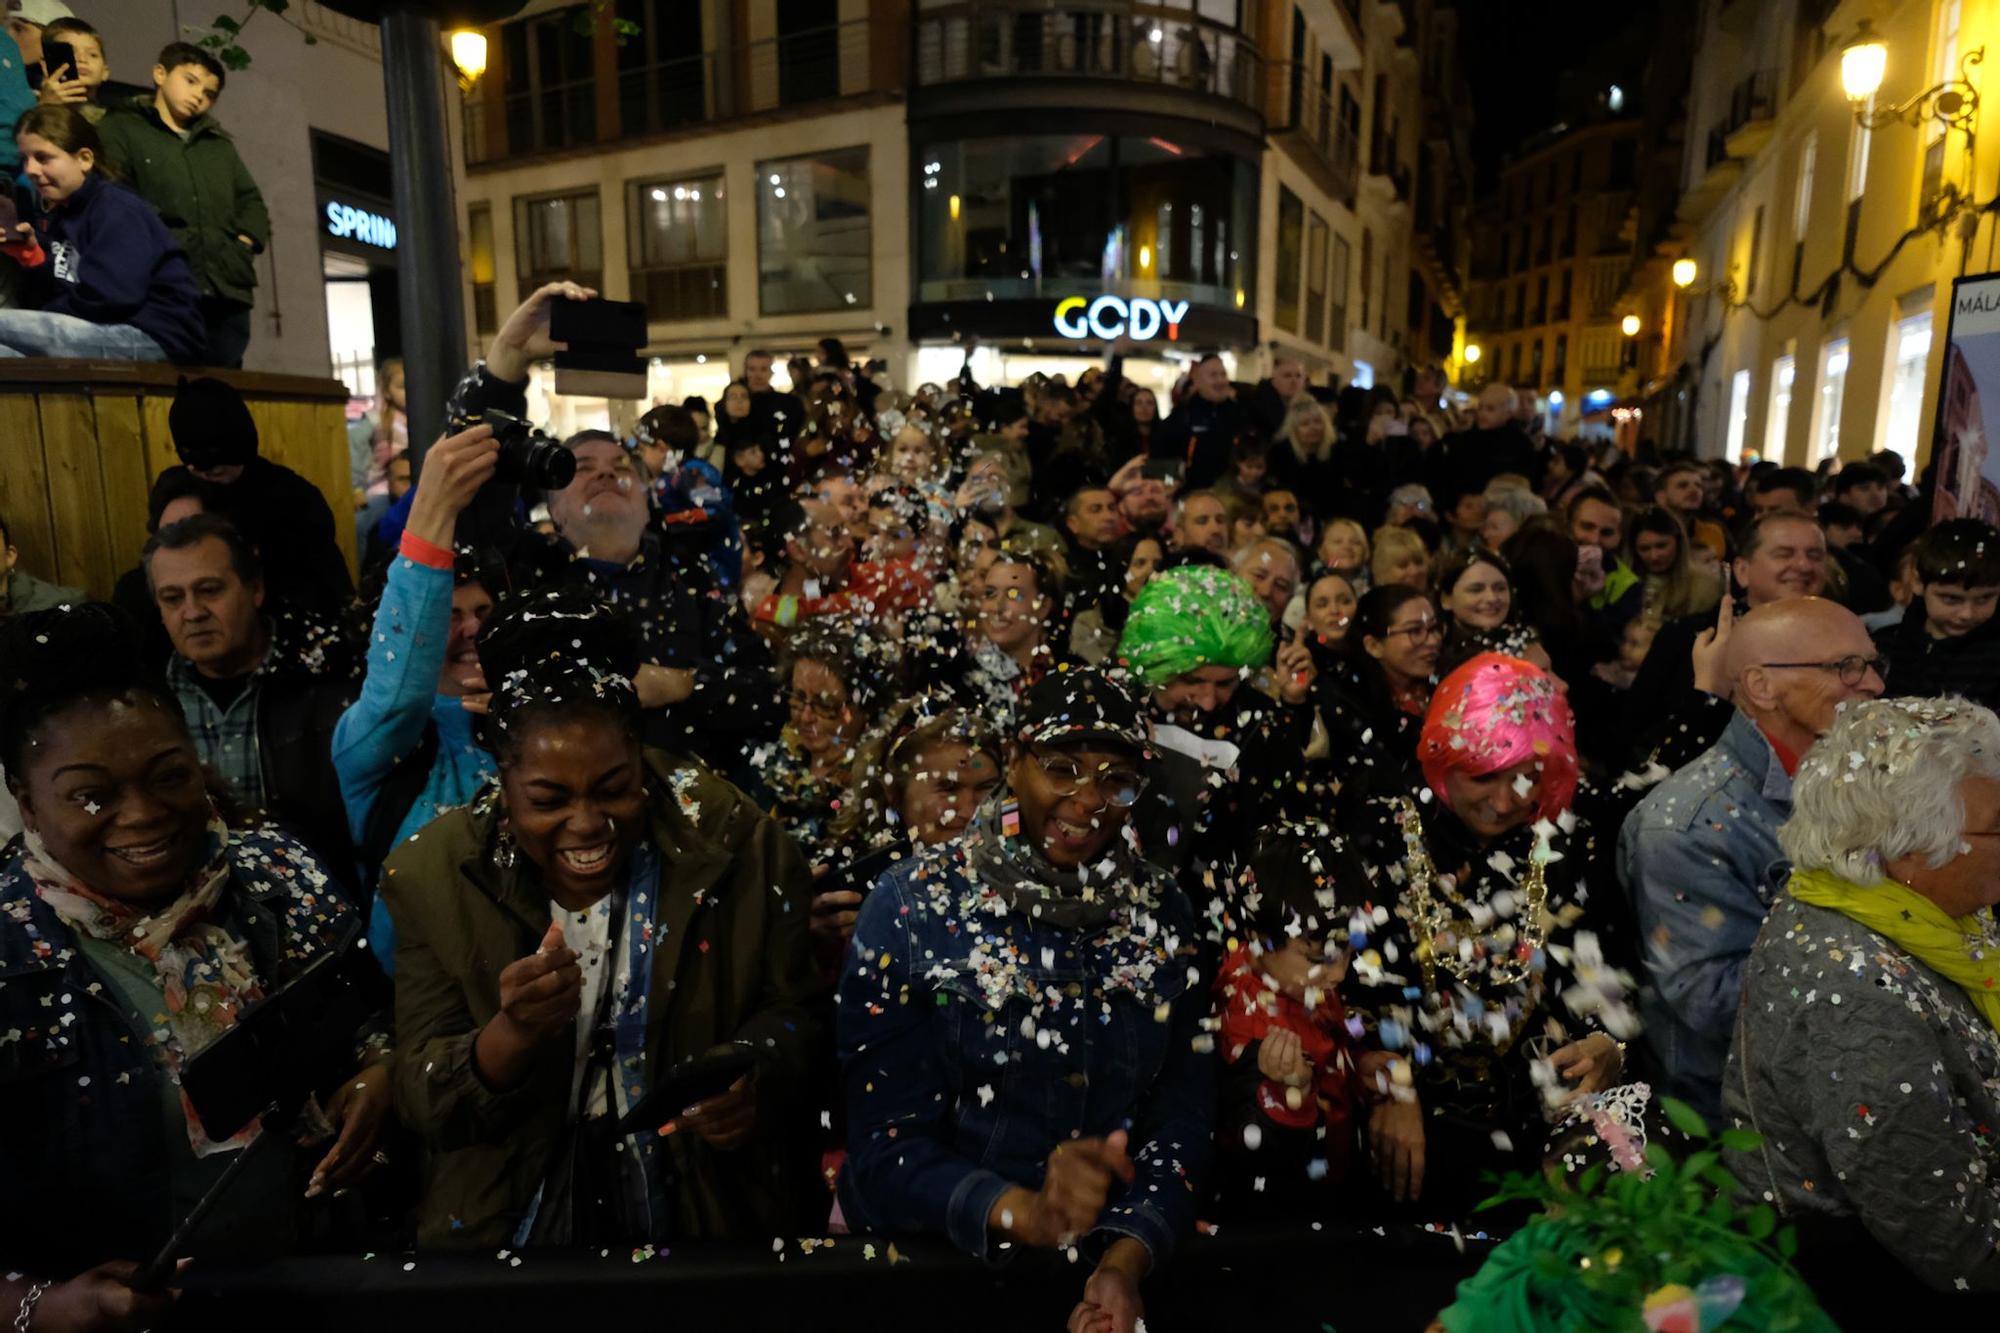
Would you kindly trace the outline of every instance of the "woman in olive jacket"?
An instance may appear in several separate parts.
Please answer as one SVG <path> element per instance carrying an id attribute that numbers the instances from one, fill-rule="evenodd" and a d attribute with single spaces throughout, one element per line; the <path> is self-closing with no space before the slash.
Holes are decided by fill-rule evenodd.
<path id="1" fill-rule="evenodd" d="M 432 1148 L 418 1219 L 420 1245 L 477 1246 L 791 1235 L 817 1186 L 806 1089 L 825 1044 L 827 1012 L 808 946 L 809 872 L 789 837 L 738 790 L 699 765 L 640 748 L 638 705 L 627 674 L 637 648 L 586 593 L 548 592 L 497 618 L 480 645 L 487 679 L 497 684 L 487 722 L 500 767 L 499 783 L 471 806 L 442 815 L 390 855 L 381 887 L 396 926 L 397 1087 L 405 1120 Z M 651 1126 L 598 1156 L 617 1205 L 571 1227 L 558 1219 L 583 1125 L 604 1129 L 682 1062 L 731 1046 L 754 1058 L 754 1067 L 722 1092 L 676 1114 L 668 1133 Z"/>

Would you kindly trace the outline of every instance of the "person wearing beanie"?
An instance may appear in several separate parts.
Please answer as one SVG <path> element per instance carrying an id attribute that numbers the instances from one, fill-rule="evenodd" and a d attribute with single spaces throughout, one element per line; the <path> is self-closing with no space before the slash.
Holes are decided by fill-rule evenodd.
<path id="1" fill-rule="evenodd" d="M 295 471 L 260 456 L 258 426 L 238 390 L 218 378 L 182 376 L 167 418 L 177 454 L 191 473 L 212 487 L 214 511 L 226 517 L 257 551 L 264 569 L 267 596 L 277 604 L 318 611 L 335 611 L 352 602 L 354 587 L 345 557 L 337 544 L 331 508 L 319 490 Z"/>
<path id="2" fill-rule="evenodd" d="M 1211 1006 L 1194 952 L 1194 913 L 1171 878 L 1136 854 L 1126 824 L 1143 791 L 1148 722 L 1123 683 L 1096 669 L 1050 672 L 1023 694 L 1003 780 L 960 837 L 897 862 L 865 894 L 838 993 L 837 1041 L 847 1093 L 848 1153 L 838 1186 L 843 1215 L 854 1232 L 933 1234 L 990 1263 L 1018 1250 L 1080 1251 L 1096 1258 L 1067 1326 L 1131 1328 L 1143 1316 L 1139 1280 L 1162 1267 L 1194 1223 L 1207 1169 L 1216 1092 L 1213 1041 L 1200 1039 Z"/>

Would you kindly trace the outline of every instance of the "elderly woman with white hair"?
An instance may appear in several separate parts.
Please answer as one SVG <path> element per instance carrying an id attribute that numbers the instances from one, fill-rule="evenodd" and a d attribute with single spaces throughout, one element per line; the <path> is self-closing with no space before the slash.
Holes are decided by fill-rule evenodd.
<path id="1" fill-rule="evenodd" d="M 2000 899 L 2000 722 L 1991 710 L 1956 699 L 1900 699 L 1849 704 L 1807 755 L 1795 776 L 1792 818 L 1778 832 L 1793 869 L 1751 953 L 1724 1086 L 1725 1114 L 1762 1137 L 1754 1149 L 1733 1145 L 1729 1162 L 1751 1199 L 1769 1202 L 1800 1228 L 1802 1268 L 1825 1275 L 1824 1300 L 1851 1282 L 1858 1312 L 1901 1284 L 1940 1291 L 2000 1291 L 2000 940 L 1990 910 Z"/>

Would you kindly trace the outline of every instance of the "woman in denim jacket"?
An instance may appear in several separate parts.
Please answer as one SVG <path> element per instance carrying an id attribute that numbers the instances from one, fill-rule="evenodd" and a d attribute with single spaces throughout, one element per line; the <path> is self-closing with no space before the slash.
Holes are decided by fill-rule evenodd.
<path id="1" fill-rule="evenodd" d="M 879 881 L 862 906 L 839 995 L 839 1041 L 847 1090 L 849 1148 L 840 1194 L 847 1221 L 857 1230 L 942 1233 L 971 1254 L 995 1260 L 1006 1247 L 1078 1247 L 1097 1261 L 1070 1327 L 1129 1333 L 1142 1312 L 1137 1286 L 1192 1222 L 1208 1164 L 1215 1089 L 1208 992 L 1194 964 L 1195 920 L 1185 896 L 1132 849 L 1124 825 L 1139 792 L 1146 731 L 1137 703 L 1101 672 L 1080 669 L 1047 676 L 1028 691 L 1006 782 L 962 838 L 905 862 Z"/>

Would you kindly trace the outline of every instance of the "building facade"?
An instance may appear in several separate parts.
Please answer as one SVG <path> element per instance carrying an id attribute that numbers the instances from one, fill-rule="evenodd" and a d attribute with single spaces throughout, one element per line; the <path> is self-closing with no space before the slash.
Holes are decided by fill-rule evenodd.
<path id="1" fill-rule="evenodd" d="M 1624 89 L 1602 91 L 1594 123 L 1557 127 L 1524 144 L 1502 166 L 1498 189 L 1475 210 L 1466 340 L 1482 349 L 1471 373 L 1475 381 L 1504 383 L 1541 395 L 1554 430 L 1567 434 L 1609 415 L 1628 373 L 1629 346 L 1621 327 L 1620 303 L 1632 264 L 1631 216 L 1638 186 L 1639 119 L 1627 113 Z"/>
<path id="2" fill-rule="evenodd" d="M 1983 77 L 1974 54 L 2000 38 L 2000 5 L 1990 0 L 1795 0 L 1783 4 L 1703 0 L 1698 21 L 1679 215 L 1698 275 L 1684 292 L 1656 277 L 1640 298 L 1677 316 L 1662 366 L 1693 399 L 1672 442 L 1725 458 L 1755 456 L 1807 467 L 1888 450 L 1903 456 L 1915 474 L 1929 456 L 1952 278 L 1990 270 L 1995 219 L 1966 202 L 1991 197 L 2000 168 L 1990 141 L 1969 156 L 1967 136 L 1925 115 L 1867 130 L 1859 116 L 1902 103 L 1928 87 L 1966 75 L 1979 87 Z M 1857 109 L 1842 90 L 1841 51 L 1866 19 L 1888 51 L 1877 95 Z"/>
<path id="3" fill-rule="evenodd" d="M 1451 9 L 1422 0 L 1175 0 L 1058 5 L 1009 0 L 625 0 L 609 5 L 537 3 L 489 30 L 489 69 L 463 101 L 461 202 L 469 324 L 478 339 L 539 282 L 567 276 L 648 307 L 653 401 L 717 395 L 753 347 L 785 357 L 837 336 L 855 358 L 882 357 L 898 385 L 950 378 L 969 354 L 981 382 L 1012 382 L 1033 370 L 1077 372 L 1121 335 L 1133 339 L 1132 377 L 1164 390 L 1198 349 L 1220 348 L 1239 377 L 1256 378 L 1282 350 L 1323 376 L 1391 379 L 1413 364 L 1456 336 L 1463 133 L 1452 151 L 1453 100 L 1424 111 L 1424 70 L 1457 79 Z M 627 416 L 634 406 L 548 398 L 537 383 L 537 415 L 564 429 Z M 1424 248 L 1411 243 L 1417 206 L 1456 229 Z"/>

